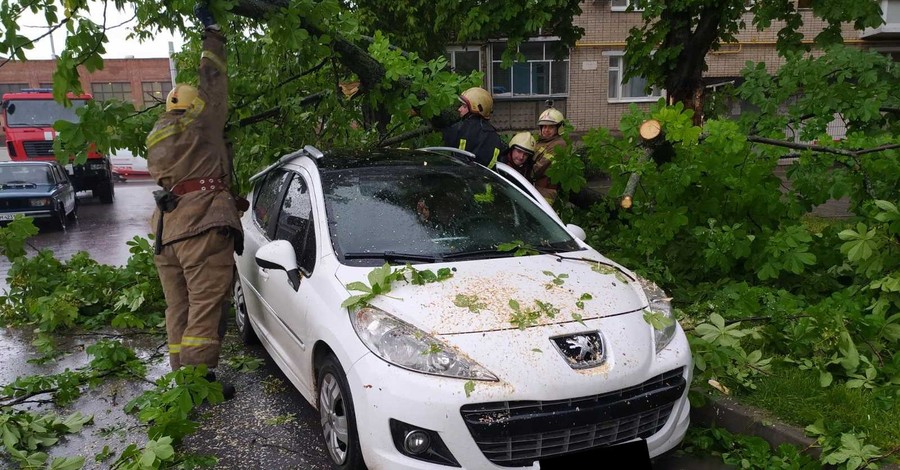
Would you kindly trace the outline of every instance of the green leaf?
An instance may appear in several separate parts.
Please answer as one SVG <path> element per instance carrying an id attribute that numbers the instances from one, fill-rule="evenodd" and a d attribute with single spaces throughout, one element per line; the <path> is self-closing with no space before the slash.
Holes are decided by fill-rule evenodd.
<path id="1" fill-rule="evenodd" d="M 49 470 L 78 470 L 83 467 L 85 462 L 85 458 L 80 456 L 74 457 L 66 457 L 54 458 L 50 465 Z"/>
<path id="2" fill-rule="evenodd" d="M 465 382 L 464 387 L 464 391 L 467 398 L 469 398 L 473 392 L 475 388 L 475 382 L 471 380 L 469 380 Z"/>

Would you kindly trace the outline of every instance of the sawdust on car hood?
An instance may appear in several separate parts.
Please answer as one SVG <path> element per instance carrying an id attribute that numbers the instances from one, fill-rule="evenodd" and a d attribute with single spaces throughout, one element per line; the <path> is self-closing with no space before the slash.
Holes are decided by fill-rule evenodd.
<path id="1" fill-rule="evenodd" d="M 453 278 L 420 286 L 395 281 L 389 294 L 376 297 L 371 304 L 433 335 L 472 333 L 519 328 L 520 324 L 512 321 L 516 313 L 509 300 L 517 301 L 520 311 L 530 310 L 542 312 L 533 325 L 556 324 L 616 315 L 641 310 L 647 305 L 643 292 L 631 273 L 592 262 L 563 259 L 550 255 L 519 257 L 417 265 L 417 269 L 434 271 L 445 267 L 453 269 Z M 367 275 L 373 268 L 342 266 L 336 272 L 337 281 L 344 285 L 358 280 L 368 285 Z M 609 261 L 590 251 L 576 257 Z"/>

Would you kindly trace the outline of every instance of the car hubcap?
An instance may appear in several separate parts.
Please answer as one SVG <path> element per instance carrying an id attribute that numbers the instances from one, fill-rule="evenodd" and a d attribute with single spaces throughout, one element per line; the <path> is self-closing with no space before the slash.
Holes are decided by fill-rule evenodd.
<path id="1" fill-rule="evenodd" d="M 235 322 L 238 330 L 243 333 L 246 327 L 246 323 L 247 319 L 246 314 L 246 309 L 241 285 L 239 280 L 235 280 L 233 291 L 233 298 L 235 310 Z"/>
<path id="2" fill-rule="evenodd" d="M 321 422 L 327 449 L 333 461 L 339 465 L 345 462 L 349 445 L 347 415 L 341 390 L 337 380 L 332 374 L 327 374 L 323 379 L 320 390 L 320 407 Z"/>

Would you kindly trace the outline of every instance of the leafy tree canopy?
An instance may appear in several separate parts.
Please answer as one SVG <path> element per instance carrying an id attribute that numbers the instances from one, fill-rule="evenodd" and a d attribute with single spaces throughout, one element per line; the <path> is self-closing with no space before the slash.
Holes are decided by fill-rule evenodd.
<path id="1" fill-rule="evenodd" d="M 326 147 L 377 144 L 435 121 L 446 124 L 453 116 L 441 118 L 441 113 L 454 109 L 458 92 L 481 81 L 481 75 L 461 76 L 452 73 L 442 53 L 448 43 L 499 38 L 514 46 L 541 31 L 552 31 L 571 45 L 583 32 L 572 24 L 572 18 L 581 12 L 576 0 L 480 2 L 451 0 L 396 2 L 377 0 L 346 2 L 335 0 L 213 0 L 209 6 L 229 38 L 228 50 L 230 89 L 229 138 L 235 143 L 239 180 L 284 153 L 310 143 Z M 81 92 L 78 71 L 102 69 L 109 24 L 88 18 L 88 7 L 134 12 L 135 23 L 131 34 L 134 39 L 147 39 L 165 30 L 184 36 L 187 41 L 183 51 L 176 55 L 179 82 L 195 82 L 199 57 L 200 29 L 193 17 L 193 0 L 148 1 L 100 0 L 24 0 L 17 3 L 0 2 L 4 33 L 0 39 L 0 54 L 25 61 L 33 41 L 24 35 L 19 19 L 25 11 L 41 14 L 49 27 L 69 32 L 53 78 L 55 97 L 64 102 L 66 92 Z M 83 162 L 87 141 L 95 142 L 102 151 L 124 147 L 137 154 L 144 154 L 144 138 L 162 109 L 162 105 L 136 113 L 130 103 L 105 102 L 85 106 L 78 125 L 61 128 L 57 154 L 75 153 Z M 509 47 L 508 61 L 514 59 L 516 48 Z"/>

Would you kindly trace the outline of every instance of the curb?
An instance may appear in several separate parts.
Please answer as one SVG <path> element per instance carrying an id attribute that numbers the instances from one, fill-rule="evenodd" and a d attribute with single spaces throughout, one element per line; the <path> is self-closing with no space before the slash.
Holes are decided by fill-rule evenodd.
<path id="1" fill-rule="evenodd" d="M 716 427 L 723 428 L 732 433 L 757 436 L 768 442 L 773 449 L 783 444 L 790 444 L 796 446 L 804 453 L 818 460 L 821 455 L 821 449 L 815 440 L 805 435 L 802 429 L 783 423 L 774 418 L 765 411 L 741 404 L 730 398 L 714 398 L 704 406 L 691 409 L 691 423 L 708 427 Z M 880 468 L 888 470 L 900 470 L 900 465 L 885 463 Z"/>

